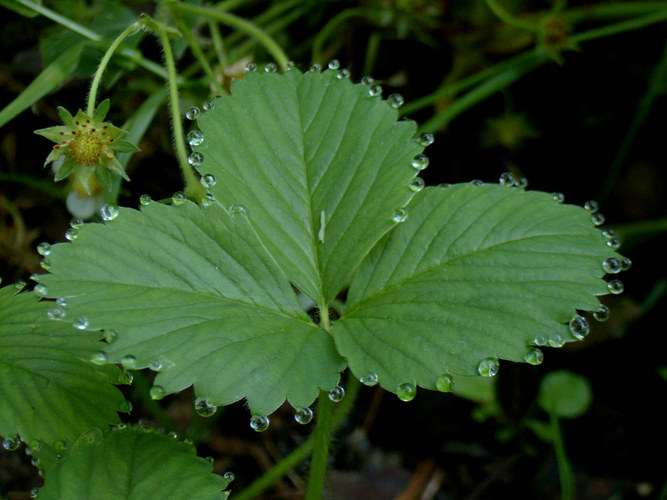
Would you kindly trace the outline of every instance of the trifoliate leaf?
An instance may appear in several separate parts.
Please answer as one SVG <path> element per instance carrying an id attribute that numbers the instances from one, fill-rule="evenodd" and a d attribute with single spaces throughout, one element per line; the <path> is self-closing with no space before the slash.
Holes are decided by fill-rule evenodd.
<path id="1" fill-rule="evenodd" d="M 194 499 L 211 500 L 227 498 L 228 493 L 221 491 L 228 486 L 228 481 L 221 476 L 211 473 L 212 465 L 202 458 L 196 457 L 194 446 L 162 434 L 134 429 L 112 431 L 105 439 L 79 439 L 70 454 L 63 457 L 47 474 L 44 485 L 39 491 L 39 499 L 152 500 L 187 500 Z"/>
<path id="2" fill-rule="evenodd" d="M 310 321 L 284 275 L 263 247 L 244 213 L 238 210 L 230 212 L 217 204 L 204 208 L 185 201 L 182 206 L 167 206 L 153 202 L 139 211 L 121 208 L 116 218 L 106 224 L 84 224 L 74 242 L 53 246 L 49 256 L 51 273 L 41 278 L 51 295 L 68 297 L 68 308 L 87 318 L 89 329 L 112 328 L 118 335 L 106 350 L 109 361 L 131 368 L 150 367 L 160 372 L 155 379 L 155 397 L 179 391 L 194 383 L 198 398 L 206 398 L 211 405 L 224 405 L 246 397 L 253 413 L 269 414 L 287 399 L 295 406 L 309 406 L 321 390 L 334 387 L 345 364 L 337 353 L 331 336 Z"/>
<path id="3" fill-rule="evenodd" d="M 351 284 L 346 309 L 333 331 L 340 354 L 345 355 L 355 375 L 375 374 L 383 387 L 395 393 L 403 382 L 435 390 L 442 375 L 494 375 L 499 359 L 540 363 L 541 355 L 534 346 L 558 346 L 587 334 L 587 325 L 580 323 L 573 334 L 568 324 L 578 310 L 595 310 L 600 307 L 596 296 L 609 293 L 602 264 L 605 259 L 616 255 L 592 223 L 590 213 L 579 207 L 557 204 L 549 194 L 495 185 L 460 184 L 445 188 L 428 188 L 418 194 L 409 207 L 409 216 L 380 243 L 363 263 Z"/>
<path id="4" fill-rule="evenodd" d="M 65 446 L 86 430 L 119 422 L 117 412 L 127 408 L 125 400 L 114 384 L 121 383 L 122 373 L 115 366 L 99 366 L 87 361 L 100 349 L 101 343 L 97 341 L 98 335 L 90 332 L 82 332 L 74 328 L 67 309 L 52 302 L 40 302 L 34 293 L 22 293 L 12 297 L 13 287 L 5 287 L 0 290 L 0 378 L 2 389 L 0 393 L 0 433 L 4 438 L 18 434 L 26 443 L 41 442 Z M 64 317 L 70 321 L 48 319 L 47 315 Z"/>
<path id="5" fill-rule="evenodd" d="M 210 190 L 224 205 L 241 204 L 249 211 L 250 219 L 260 237 L 292 283 L 319 304 L 329 303 L 348 282 L 354 269 L 379 239 L 395 225 L 394 212 L 408 202 L 414 193 L 408 185 L 418 172 L 410 163 L 423 148 L 413 137 L 417 128 L 413 122 L 397 121 L 397 111 L 379 96 L 371 96 L 367 85 L 354 85 L 335 70 L 302 73 L 293 68 L 284 75 L 273 73 L 248 73 L 244 81 L 233 81 L 231 96 L 215 99 L 215 108 L 200 115 L 198 122 L 206 140 L 194 149 L 204 155 L 203 164 L 197 167 L 202 174 L 213 174 L 218 181 Z"/>

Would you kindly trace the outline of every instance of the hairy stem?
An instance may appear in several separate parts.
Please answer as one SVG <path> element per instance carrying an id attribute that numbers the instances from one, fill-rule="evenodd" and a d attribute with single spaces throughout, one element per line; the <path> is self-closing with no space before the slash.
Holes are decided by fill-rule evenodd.
<path id="1" fill-rule="evenodd" d="M 328 463 L 330 441 L 334 425 L 333 412 L 332 414 L 333 403 L 329 398 L 326 391 L 321 391 L 318 399 L 317 414 L 317 421 L 313 439 L 313 452 L 311 461 L 305 500 L 317 500 L 321 499 L 325 481 Z"/>
<path id="2" fill-rule="evenodd" d="M 111 44 L 106 51 L 99 64 L 92 81 L 88 97 L 87 109 L 87 113 L 90 117 L 94 114 L 97 94 L 103 74 L 111 58 L 121 43 L 130 35 L 136 33 L 143 23 L 141 21 L 137 21 L 124 29 L 121 33 Z"/>
<path id="3" fill-rule="evenodd" d="M 205 188 L 200 183 L 198 177 L 193 168 L 189 163 L 183 132 L 183 128 L 181 119 L 177 80 L 177 74 L 170 41 L 166 31 L 161 23 L 156 23 L 156 28 L 158 33 L 158 37 L 163 48 L 164 57 L 168 75 L 167 81 L 169 89 L 170 108 L 172 117 L 173 137 L 177 155 L 178 162 L 183 174 L 185 182 L 185 193 L 188 198 L 196 200 L 202 199 L 206 192 Z"/>

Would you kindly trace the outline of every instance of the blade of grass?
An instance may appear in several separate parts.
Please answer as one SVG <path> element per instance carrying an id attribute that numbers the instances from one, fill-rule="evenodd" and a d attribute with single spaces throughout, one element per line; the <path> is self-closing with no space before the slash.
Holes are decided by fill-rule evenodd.
<path id="1" fill-rule="evenodd" d="M 59 57 L 45 68 L 16 98 L 0 111 L 0 128 L 27 109 L 44 96 L 57 89 L 68 76 L 72 74 L 78 64 L 82 49 L 86 43 L 80 43 L 63 52 Z"/>

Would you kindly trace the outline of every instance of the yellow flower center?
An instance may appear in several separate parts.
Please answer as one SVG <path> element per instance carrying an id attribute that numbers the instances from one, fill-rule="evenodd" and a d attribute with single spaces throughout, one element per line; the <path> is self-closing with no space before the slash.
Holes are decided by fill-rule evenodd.
<path id="1" fill-rule="evenodd" d="M 100 162 L 102 153 L 108 149 L 97 130 L 86 125 L 82 125 L 72 132 L 73 136 L 68 145 L 68 149 L 71 156 L 78 164 L 92 166 Z"/>

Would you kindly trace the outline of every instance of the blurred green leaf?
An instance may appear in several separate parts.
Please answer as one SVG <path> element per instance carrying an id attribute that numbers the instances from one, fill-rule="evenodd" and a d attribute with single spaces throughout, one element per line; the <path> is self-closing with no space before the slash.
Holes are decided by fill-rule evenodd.
<path id="1" fill-rule="evenodd" d="M 540 387 L 538 394 L 538 404 L 543 410 L 560 418 L 577 418 L 586 412 L 590 405 L 593 397 L 592 389 L 588 380 L 583 376 L 564 370 L 559 370 L 547 374 L 542 381 Z"/>
<path id="2" fill-rule="evenodd" d="M 30 8 L 24 6 L 19 3 L 15 0 L 0 0 L 0 7 L 4 7 L 26 17 L 33 18 L 39 15 L 37 12 Z M 40 5 L 42 4 L 42 0 L 34 0 L 34 2 Z"/>

